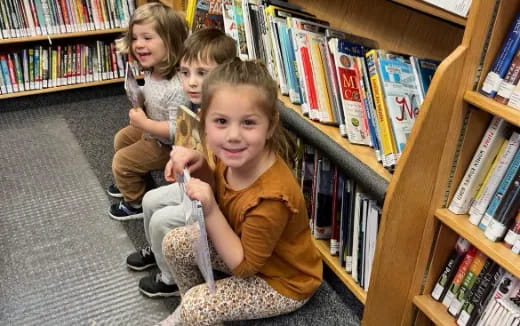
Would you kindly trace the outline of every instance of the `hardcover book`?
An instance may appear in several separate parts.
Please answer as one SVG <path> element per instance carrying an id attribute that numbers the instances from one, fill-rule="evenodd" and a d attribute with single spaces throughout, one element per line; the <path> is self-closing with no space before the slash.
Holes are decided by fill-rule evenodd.
<path id="1" fill-rule="evenodd" d="M 193 111 L 182 105 L 178 107 L 176 121 L 175 146 L 181 146 L 199 151 L 206 157 L 210 166 L 214 166 L 213 155 L 202 139 L 199 132 L 199 117 Z"/>

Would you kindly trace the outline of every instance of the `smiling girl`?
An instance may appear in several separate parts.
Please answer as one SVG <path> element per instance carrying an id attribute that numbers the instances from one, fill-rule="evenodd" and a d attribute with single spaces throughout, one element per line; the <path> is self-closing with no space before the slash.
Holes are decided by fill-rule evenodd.
<path id="1" fill-rule="evenodd" d="M 109 215 L 116 220 L 128 220 L 142 217 L 141 201 L 145 191 L 145 183 L 144 176 L 150 171 L 163 169 L 168 161 L 171 145 L 174 141 L 176 127 L 175 123 L 178 105 L 189 105 L 189 100 L 183 92 L 180 76 L 177 72 L 179 62 L 183 52 L 183 44 L 188 34 L 185 20 L 173 10 L 159 3 L 149 3 L 136 8 L 130 21 L 128 30 L 118 42 L 119 51 L 129 53 L 145 72 L 143 92 L 145 109 L 140 107 L 131 108 L 129 112 L 129 125 L 120 130 L 115 136 L 114 143 L 115 154 L 112 163 L 112 167 L 115 183 L 109 187 L 108 192 L 110 196 L 122 198 L 119 204 L 110 206 Z"/>
<path id="2" fill-rule="evenodd" d="M 235 61 L 218 66 L 208 75 L 203 84 L 201 110 L 201 132 L 216 158 L 215 171 L 211 170 L 201 153 L 177 146 L 170 154 L 170 175 L 180 174 L 185 166 L 194 177 L 186 184 L 186 193 L 192 199 L 201 201 L 208 235 L 212 246 L 212 266 L 231 275 L 216 282 L 216 292 L 211 292 L 198 271 L 194 254 L 193 241 L 198 235 L 197 227 L 187 226 L 171 230 L 163 240 L 163 251 L 182 296 L 181 304 L 162 325 L 211 325 L 233 320 L 265 318 L 295 311 L 306 303 L 320 285 L 322 278 L 322 260 L 312 241 L 305 203 L 301 189 L 284 159 L 290 149 L 279 119 L 277 108 L 277 86 L 262 63 Z"/>

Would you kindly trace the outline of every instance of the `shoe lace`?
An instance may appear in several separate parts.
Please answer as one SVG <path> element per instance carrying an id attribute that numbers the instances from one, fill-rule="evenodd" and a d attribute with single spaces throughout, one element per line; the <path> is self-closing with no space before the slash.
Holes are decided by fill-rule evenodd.
<path id="1" fill-rule="evenodd" d="M 141 249 L 141 256 L 143 257 L 150 256 L 152 254 L 151 247 L 149 246 L 146 247 Z"/>

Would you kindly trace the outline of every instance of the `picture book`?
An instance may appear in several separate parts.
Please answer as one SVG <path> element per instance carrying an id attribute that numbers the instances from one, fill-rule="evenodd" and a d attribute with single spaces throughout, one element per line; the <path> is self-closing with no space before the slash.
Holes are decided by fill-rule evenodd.
<path id="1" fill-rule="evenodd" d="M 144 108 L 144 97 L 142 93 L 141 89 L 136 80 L 135 76 L 129 63 L 127 63 L 125 77 L 124 88 L 129 99 L 133 107 L 135 108 L 139 107 Z"/>
<path id="2" fill-rule="evenodd" d="M 195 10 L 191 27 L 192 32 L 205 28 L 216 28 L 224 31 L 224 24 L 223 15 L 222 0 L 198 0 L 196 4 Z"/>
<path id="3" fill-rule="evenodd" d="M 213 166 L 213 156 L 210 151 L 206 146 L 201 137 L 199 131 L 199 117 L 193 111 L 186 107 L 181 105 L 178 109 L 177 113 L 176 122 L 175 146 L 181 146 L 199 151 L 205 156 L 211 166 Z"/>

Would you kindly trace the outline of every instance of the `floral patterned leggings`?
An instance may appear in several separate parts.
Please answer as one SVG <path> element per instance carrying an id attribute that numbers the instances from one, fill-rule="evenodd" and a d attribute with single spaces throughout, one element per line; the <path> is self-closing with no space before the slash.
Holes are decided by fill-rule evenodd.
<path id="1" fill-rule="evenodd" d="M 225 321 L 265 318 L 279 315 L 295 311 L 306 303 L 308 299 L 299 301 L 283 296 L 269 286 L 267 282 L 255 275 L 247 278 L 232 276 L 216 281 L 216 289 L 215 293 L 210 292 L 197 266 L 192 245 L 199 233 L 196 225 L 176 228 L 169 232 L 163 240 L 163 252 L 181 293 L 182 300 L 178 310 L 178 316 L 183 325 L 211 325 L 220 324 Z M 210 252 L 213 268 L 220 271 L 230 274 L 229 270 L 211 245 Z"/>

